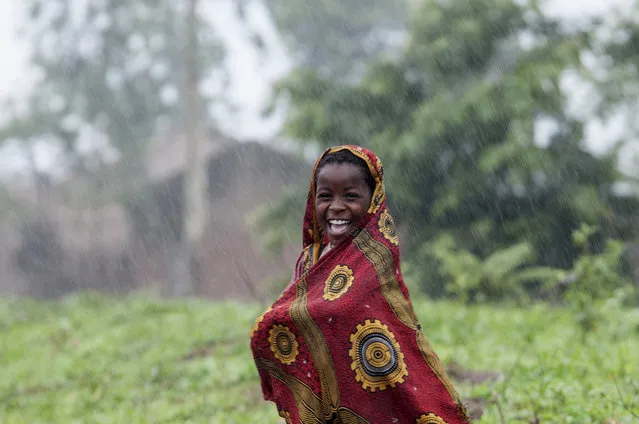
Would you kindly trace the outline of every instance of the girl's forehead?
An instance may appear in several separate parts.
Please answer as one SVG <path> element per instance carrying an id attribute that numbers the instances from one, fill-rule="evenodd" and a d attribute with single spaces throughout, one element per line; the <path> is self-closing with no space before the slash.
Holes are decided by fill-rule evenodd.
<path id="1" fill-rule="evenodd" d="M 335 181 L 361 181 L 365 180 L 364 170 L 360 166 L 349 163 L 331 163 L 323 166 L 318 172 L 317 176 L 318 182 L 322 180 L 334 182 Z"/>

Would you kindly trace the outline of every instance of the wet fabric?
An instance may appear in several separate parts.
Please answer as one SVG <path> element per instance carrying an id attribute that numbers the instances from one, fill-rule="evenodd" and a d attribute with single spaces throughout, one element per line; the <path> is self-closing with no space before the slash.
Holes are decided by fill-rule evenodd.
<path id="1" fill-rule="evenodd" d="M 457 424 L 470 422 L 460 401 L 441 363 L 423 334 L 413 309 L 401 272 L 399 242 L 392 217 L 387 206 L 381 160 L 371 152 L 358 146 L 339 146 L 326 150 L 316 162 L 311 182 L 303 225 L 303 250 L 296 264 L 292 282 L 274 303 L 256 320 L 251 333 L 251 348 L 260 377 L 264 398 L 275 403 L 280 415 L 289 423 L 378 423 Z M 365 161 L 375 181 L 375 188 L 366 217 L 347 239 L 320 256 L 324 241 L 315 216 L 315 175 L 319 162 L 324 155 L 344 148 Z"/>

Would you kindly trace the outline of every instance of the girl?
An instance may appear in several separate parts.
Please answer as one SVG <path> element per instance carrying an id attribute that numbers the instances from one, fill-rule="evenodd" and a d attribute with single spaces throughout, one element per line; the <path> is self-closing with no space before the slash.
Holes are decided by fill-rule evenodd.
<path id="1" fill-rule="evenodd" d="M 385 196 L 382 163 L 372 152 L 357 146 L 338 146 L 326 150 L 315 163 L 303 225 L 303 250 L 297 262 L 292 280 L 275 303 L 258 318 L 251 332 L 251 347 L 259 374 L 265 399 L 274 402 L 287 423 L 375 423 L 458 424 L 471 422 L 442 365 L 422 333 L 401 274 L 399 242 Z"/>

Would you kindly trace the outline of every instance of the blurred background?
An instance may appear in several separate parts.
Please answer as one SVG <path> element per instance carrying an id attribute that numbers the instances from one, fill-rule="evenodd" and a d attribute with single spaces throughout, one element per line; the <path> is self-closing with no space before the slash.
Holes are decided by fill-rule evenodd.
<path id="1" fill-rule="evenodd" d="M 497 252 L 513 255 L 510 267 L 570 269 L 586 246 L 576 246 L 572 234 L 584 224 L 593 228 L 587 244 L 598 253 L 610 239 L 623 240 L 629 277 L 638 278 L 636 245 L 638 156 L 637 125 L 639 6 L 628 0 L 609 3 L 557 0 L 542 2 L 481 1 L 471 2 L 385 1 L 231 1 L 137 2 L 81 1 L 2 2 L 0 41 L 4 49 L 0 95 L 3 110 L 0 126 L 1 211 L 0 284 L 1 292 L 51 297 L 86 288 L 122 292 L 144 287 L 174 295 L 191 294 L 216 297 L 259 297 L 276 280 L 285 285 L 300 245 L 301 216 L 312 162 L 325 146 L 348 143 L 371 147 L 385 161 L 390 201 L 403 235 L 404 256 L 414 283 L 431 295 L 461 294 L 484 295 L 484 286 L 504 283 L 474 280 L 473 287 L 460 287 L 461 255 L 478 264 Z M 533 273 L 511 289 L 542 296 L 541 273 Z"/>
<path id="2" fill-rule="evenodd" d="M 595 330 L 606 310 L 626 311 L 618 319 L 638 325 L 639 288 L 639 1 L 503 0 L 152 0 L 0 0 L 0 294 L 7 299 L 55 299 L 88 291 L 106 296 L 143 293 L 172 298 L 197 297 L 249 305 L 254 316 L 286 286 L 301 245 L 301 222 L 313 161 L 324 148 L 342 143 L 370 147 L 384 162 L 389 200 L 401 240 L 404 275 L 414 297 L 465 305 L 501 305 L 520 309 L 535 303 L 570 310 L 570 323 L 585 333 Z M 255 391 L 255 374 L 248 377 Z"/>

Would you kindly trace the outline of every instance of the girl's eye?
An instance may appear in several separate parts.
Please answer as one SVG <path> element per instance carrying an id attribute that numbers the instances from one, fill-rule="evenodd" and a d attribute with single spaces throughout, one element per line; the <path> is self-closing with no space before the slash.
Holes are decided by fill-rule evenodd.
<path id="1" fill-rule="evenodd" d="M 348 193 L 344 196 L 347 198 L 357 198 L 358 196 L 358 194 L 356 193 Z"/>
<path id="2" fill-rule="evenodd" d="M 318 195 L 317 193 L 317 198 L 324 199 L 325 199 L 330 197 L 330 194 L 326 193 L 319 193 Z"/>

